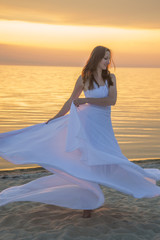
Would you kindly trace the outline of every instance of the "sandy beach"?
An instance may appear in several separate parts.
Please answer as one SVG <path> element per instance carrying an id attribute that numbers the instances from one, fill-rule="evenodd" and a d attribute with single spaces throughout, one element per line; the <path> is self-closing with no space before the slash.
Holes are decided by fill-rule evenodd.
<path id="1" fill-rule="evenodd" d="M 61 240 L 61 239 L 68 240 L 74 239 L 79 240 L 94 240 L 98 239 L 107 240 L 160 240 L 160 197 L 149 199 L 145 198 L 141 199 L 136 199 L 132 197 L 121 193 L 113 189 L 102 187 L 105 197 L 105 203 L 101 208 L 94 210 L 90 219 L 82 219 L 82 211 L 63 208 L 55 206 L 33 202 L 21 202 L 11 203 L 4 206 L 0 207 L 0 240 L 11 240 L 15 239 L 22 240 L 50 240 L 54 239 Z M 4 171 L 0 172 L 0 191 L 10 186 L 21 185 L 39 177 L 51 174 L 42 168 L 37 168 L 35 169 L 8 171 Z M 140 161 L 136 163 L 145 168 L 160 168 L 160 160 L 153 161 Z"/>

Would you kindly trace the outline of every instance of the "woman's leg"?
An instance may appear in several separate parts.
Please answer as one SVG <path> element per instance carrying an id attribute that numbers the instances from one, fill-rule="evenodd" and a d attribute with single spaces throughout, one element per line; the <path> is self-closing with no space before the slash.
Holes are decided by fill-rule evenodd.
<path id="1" fill-rule="evenodd" d="M 90 218 L 91 216 L 91 214 L 92 210 L 83 210 L 83 214 L 82 217 L 85 218 Z"/>

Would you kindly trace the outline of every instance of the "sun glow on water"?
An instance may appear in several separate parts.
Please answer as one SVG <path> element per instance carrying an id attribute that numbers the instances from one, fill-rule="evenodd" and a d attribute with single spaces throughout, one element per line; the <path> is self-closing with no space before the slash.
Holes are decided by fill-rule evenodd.
<path id="1" fill-rule="evenodd" d="M 76 80 L 81 72 L 82 68 L 78 67 L 64 67 L 8 66 L 0 66 L 1 75 L 0 77 L 1 87 L 0 96 L 1 100 L 0 105 L 0 113 L 1 117 L 0 126 L 0 132 L 5 132 L 22 128 L 46 121 L 57 113 L 65 102 L 70 96 Z M 160 95 L 159 91 L 160 87 L 160 69 L 130 68 L 117 68 L 116 72 L 117 80 L 118 97 L 116 105 L 112 107 L 112 121 L 115 134 L 122 151 L 130 160 L 134 159 L 158 159 L 160 155 L 159 141 L 160 131 Z M 11 166 L 16 167 L 0 160 L 1 164 L 0 168 L 8 168 Z M 150 95 L 151 91 L 154 95 Z M 85 97 L 83 93 L 81 97 Z M 152 85 L 150 83 L 152 78 Z"/>

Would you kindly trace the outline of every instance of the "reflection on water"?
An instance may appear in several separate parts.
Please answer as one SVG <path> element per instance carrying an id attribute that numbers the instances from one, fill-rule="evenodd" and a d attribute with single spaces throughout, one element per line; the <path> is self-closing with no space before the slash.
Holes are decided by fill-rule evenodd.
<path id="1" fill-rule="evenodd" d="M 0 132 L 4 132 L 22 128 L 39 123 L 44 122 L 56 114 L 66 100 L 69 98 L 74 86 L 76 80 L 80 74 L 82 68 L 78 67 L 53 67 L 31 66 L 0 66 L 0 100 Z M 118 98 L 116 106 L 112 107 L 112 120 L 115 133 L 123 153 L 130 159 L 154 159 L 160 157 L 160 148 L 159 144 L 160 128 L 160 69 L 155 68 L 151 69 L 141 68 L 117 68 L 116 70 L 118 94 Z M 1 159 L 0 164 L 0 168 L 14 166 Z"/>

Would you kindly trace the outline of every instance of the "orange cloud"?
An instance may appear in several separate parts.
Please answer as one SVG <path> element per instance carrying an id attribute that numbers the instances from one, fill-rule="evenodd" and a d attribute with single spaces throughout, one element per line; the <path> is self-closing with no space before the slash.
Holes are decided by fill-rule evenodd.
<path id="1" fill-rule="evenodd" d="M 0 7 L 1 8 L 0 15 L 0 19 L 13 20 L 25 21 L 30 22 L 34 22 L 45 23 L 57 25 L 79 25 L 100 26 L 130 28 L 160 28 L 160 16 L 159 12 L 160 6 L 160 1 L 156 0 L 136 0 L 132 1 L 126 0 L 114 0 L 110 1 L 102 0 L 87 0 L 83 1 L 71 0 L 60 1 L 54 0 L 32 0 L 22 1 L 16 0 L 12 1 L 8 0 L 0 0 Z"/>
<path id="2" fill-rule="evenodd" d="M 51 66 L 84 66 L 90 54 L 90 50 L 79 50 L 53 49 L 34 47 L 23 46 L 11 45 L 0 44 L 0 53 L 1 51 L 0 60 L 0 64 L 3 65 L 39 65 L 46 66 L 44 65 Z M 160 67 L 160 55 L 155 54 L 151 54 L 151 52 L 141 53 L 125 53 L 116 51 L 113 55 L 114 61 L 117 67 Z"/>
<path id="3" fill-rule="evenodd" d="M 1 49 L 0 64 L 8 64 L 14 64 L 45 65 L 70 65 L 78 66 L 82 63 L 81 58 L 86 58 L 93 48 L 98 45 L 103 45 L 110 48 L 113 52 L 113 54 L 118 65 L 123 66 L 153 66 L 158 67 L 160 63 L 160 31 L 157 29 L 129 29 L 115 28 L 101 27 L 54 25 L 45 24 L 14 21 L 0 21 L 0 40 L 2 45 Z M 10 46 L 11 55 L 9 53 L 8 46 Z M 28 47 L 29 57 L 26 50 Z"/>
<path id="4" fill-rule="evenodd" d="M 1 51 L 0 58 L 0 64 L 7 65 L 43 65 L 54 66 L 52 65 L 61 66 L 80 66 L 84 64 L 88 56 L 87 52 L 85 51 L 80 51 L 57 49 L 52 49 L 35 47 L 23 46 L 12 45 L 0 44 L 0 53 Z"/>

